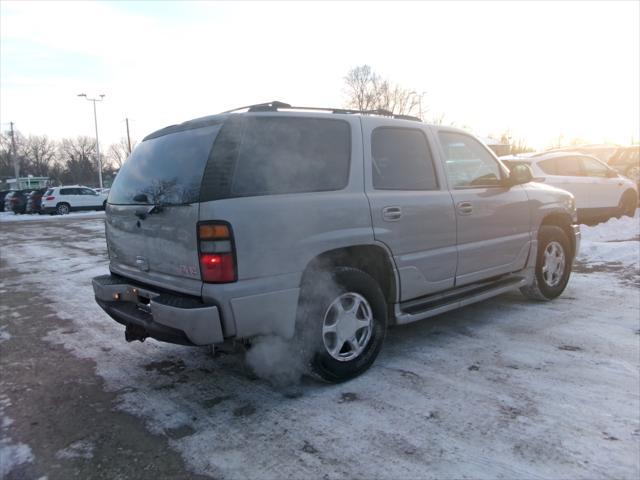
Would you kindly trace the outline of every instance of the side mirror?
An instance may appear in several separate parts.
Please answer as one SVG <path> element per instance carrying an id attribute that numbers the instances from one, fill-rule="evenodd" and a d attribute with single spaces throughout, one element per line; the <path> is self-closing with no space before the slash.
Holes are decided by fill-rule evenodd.
<path id="1" fill-rule="evenodd" d="M 531 167 L 527 165 L 520 164 L 515 166 L 510 170 L 510 174 L 508 178 L 508 182 L 509 186 L 513 186 L 528 183 L 532 181 L 534 177 Z"/>

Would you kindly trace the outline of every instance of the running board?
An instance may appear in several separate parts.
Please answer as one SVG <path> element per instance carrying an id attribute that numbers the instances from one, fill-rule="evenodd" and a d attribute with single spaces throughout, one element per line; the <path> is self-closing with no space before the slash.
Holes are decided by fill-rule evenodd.
<path id="1" fill-rule="evenodd" d="M 435 295 L 424 299 L 410 301 L 397 304 L 395 314 L 396 324 L 405 324 L 431 317 L 505 293 L 527 285 L 530 281 L 525 277 L 510 277 L 493 282 L 459 288 L 446 294 Z"/>

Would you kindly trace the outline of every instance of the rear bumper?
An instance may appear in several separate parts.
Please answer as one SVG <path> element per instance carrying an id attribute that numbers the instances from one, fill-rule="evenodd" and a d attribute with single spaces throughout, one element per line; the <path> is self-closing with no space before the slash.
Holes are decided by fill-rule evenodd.
<path id="1" fill-rule="evenodd" d="M 224 342 L 218 306 L 201 303 L 199 299 L 154 291 L 145 286 L 141 286 L 121 277 L 109 275 L 102 275 L 92 280 L 96 302 L 117 322 L 136 332 L 137 337 L 150 337 L 160 341 L 188 345 L 209 345 Z"/>

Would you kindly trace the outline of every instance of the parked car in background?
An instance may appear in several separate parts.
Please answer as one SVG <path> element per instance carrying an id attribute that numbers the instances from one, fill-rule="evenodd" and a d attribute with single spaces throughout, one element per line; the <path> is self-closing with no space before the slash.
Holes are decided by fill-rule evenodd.
<path id="1" fill-rule="evenodd" d="M 621 147 L 616 151 L 608 161 L 608 165 L 623 175 L 636 182 L 636 185 L 640 187 L 640 145 L 634 145 L 636 146 Z"/>
<path id="2" fill-rule="evenodd" d="M 27 198 L 26 209 L 26 213 L 31 214 L 42 213 L 41 208 L 41 202 L 43 195 L 48 189 L 50 187 L 46 187 L 35 190 L 29 194 Z"/>
<path id="3" fill-rule="evenodd" d="M 101 195 L 106 198 L 108 196 L 110 189 L 111 188 L 94 188 L 93 190 L 97 193 Z"/>
<path id="4" fill-rule="evenodd" d="M 544 152 L 537 153 L 536 155 L 543 155 L 549 153 L 561 152 L 580 153 L 594 157 L 603 162 L 607 163 L 612 156 L 618 149 L 620 145 L 602 144 L 591 144 L 589 145 L 582 145 L 563 147 L 555 148 L 547 150 Z"/>
<path id="5" fill-rule="evenodd" d="M 0 191 L 0 212 L 4 212 L 5 210 L 5 199 L 8 194 L 13 192 L 11 190 L 7 190 L 5 191 Z"/>
<path id="6" fill-rule="evenodd" d="M 88 187 L 77 185 L 71 186 L 63 186 L 50 188 L 45 193 L 42 199 L 42 209 L 43 213 L 56 213 L 60 215 L 67 214 L 72 211 L 85 210 L 100 210 L 104 209 L 106 203 L 106 199 L 92 189 Z"/>
<path id="7" fill-rule="evenodd" d="M 594 157 L 574 152 L 554 152 L 552 153 L 501 157 L 501 159 L 510 169 L 517 165 L 527 165 L 531 167 L 536 180 L 568 191 L 574 195 L 580 220 L 589 220 L 624 215 L 632 216 L 637 208 L 638 200 L 638 194 L 637 185 Z"/>
<path id="8" fill-rule="evenodd" d="M 27 198 L 29 194 L 34 190 L 30 189 L 25 189 L 23 190 L 15 190 L 12 194 L 5 197 L 5 211 L 13 211 L 14 214 L 22 214 L 26 213 Z"/>
<path id="9" fill-rule="evenodd" d="M 379 354 L 388 325 L 414 322 L 518 288 L 529 298 L 552 300 L 565 290 L 580 241 L 573 195 L 552 186 L 533 183 L 530 168 L 507 169 L 480 140 L 457 128 L 427 125 L 411 117 L 360 115 L 327 109 L 327 113 L 280 110 L 283 104 L 253 106 L 247 113 L 215 115 L 168 127 L 147 136 L 130 155 L 115 179 L 108 200 L 105 223 L 110 274 L 92 279 L 96 301 L 116 321 L 124 325 L 127 341 L 152 339 L 190 345 L 208 345 L 272 335 L 298 339 L 316 374 L 329 381 L 341 382 L 365 371 Z"/>

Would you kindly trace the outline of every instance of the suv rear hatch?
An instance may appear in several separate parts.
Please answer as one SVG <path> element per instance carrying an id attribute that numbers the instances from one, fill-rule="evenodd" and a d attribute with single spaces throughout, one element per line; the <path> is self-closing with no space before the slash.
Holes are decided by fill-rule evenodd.
<path id="1" fill-rule="evenodd" d="M 119 172 L 109 193 L 106 220 L 106 234 L 112 272 L 152 285 L 197 296 L 201 294 L 202 283 L 200 273 L 197 234 L 200 188 L 203 174 L 212 147 L 221 125 L 222 119 L 205 122 L 195 122 L 167 128 L 148 136 L 136 147 Z"/>

